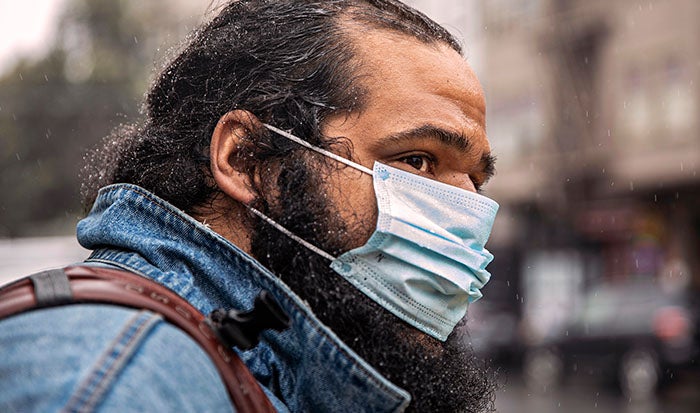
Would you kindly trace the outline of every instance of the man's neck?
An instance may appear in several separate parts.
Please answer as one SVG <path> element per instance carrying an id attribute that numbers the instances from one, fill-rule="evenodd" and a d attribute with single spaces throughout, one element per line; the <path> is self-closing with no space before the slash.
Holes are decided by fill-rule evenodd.
<path id="1" fill-rule="evenodd" d="M 192 214 L 193 218 L 199 221 L 235 245 L 240 249 L 248 254 L 251 252 L 251 238 L 250 219 L 244 206 L 237 202 L 220 193 L 204 206 L 197 208 Z"/>

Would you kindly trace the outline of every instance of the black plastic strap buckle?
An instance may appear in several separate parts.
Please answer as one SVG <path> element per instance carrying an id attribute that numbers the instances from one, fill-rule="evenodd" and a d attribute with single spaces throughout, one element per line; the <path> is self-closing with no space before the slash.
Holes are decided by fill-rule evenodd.
<path id="1" fill-rule="evenodd" d="M 73 296 L 68 277 L 62 269 L 53 269 L 34 274 L 29 277 L 33 284 L 36 302 L 38 307 L 54 306 L 69 303 L 73 301 Z"/>
<path id="2" fill-rule="evenodd" d="M 274 298 L 268 291 L 264 290 L 255 299 L 253 311 L 243 312 L 234 310 L 218 309 L 213 311 L 208 318 L 209 323 L 222 342 L 229 347 L 236 347 L 242 350 L 248 350 L 258 345 L 260 332 L 269 329 L 273 329 L 277 331 L 283 331 L 291 325 L 291 320 Z"/>

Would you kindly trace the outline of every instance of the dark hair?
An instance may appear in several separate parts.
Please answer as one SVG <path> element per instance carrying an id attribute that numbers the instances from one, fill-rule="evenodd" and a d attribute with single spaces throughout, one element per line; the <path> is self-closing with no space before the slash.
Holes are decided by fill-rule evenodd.
<path id="1" fill-rule="evenodd" d="M 426 43 L 444 42 L 460 52 L 460 45 L 447 31 L 422 14 L 395 0 L 241 0 L 229 2 L 216 17 L 193 34 L 191 41 L 157 77 L 146 98 L 145 119 L 142 124 L 123 126 L 107 137 L 103 147 L 90 156 L 82 192 L 85 206 L 92 204 L 100 187 L 119 182 L 136 184 L 152 192 L 181 209 L 190 212 L 217 193 L 209 169 L 208 147 L 212 133 L 220 117 L 234 109 L 245 109 L 263 121 L 288 130 L 319 146 L 325 146 L 320 130 L 324 120 L 331 114 L 361 110 L 365 93 L 357 80 L 353 45 L 343 21 L 353 21 L 370 28 L 385 29 L 409 35 Z M 265 131 L 256 131 L 256 161 L 267 162 L 283 159 L 299 148 L 283 139 L 275 139 Z"/>

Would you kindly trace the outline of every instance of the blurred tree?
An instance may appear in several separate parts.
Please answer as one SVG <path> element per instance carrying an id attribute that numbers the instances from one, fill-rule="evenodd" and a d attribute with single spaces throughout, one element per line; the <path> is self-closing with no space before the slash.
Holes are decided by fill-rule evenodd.
<path id="1" fill-rule="evenodd" d="M 182 9 L 165 0 L 145 3 L 107 0 L 68 0 L 51 47 L 45 58 L 35 62 L 21 61 L 0 79 L 0 237 L 8 237 L 65 233 L 72 229 L 81 211 L 79 196 L 79 174 L 85 153 L 120 123 L 135 119 L 159 45 L 168 41 L 163 34 L 183 31 L 185 27 Z"/>

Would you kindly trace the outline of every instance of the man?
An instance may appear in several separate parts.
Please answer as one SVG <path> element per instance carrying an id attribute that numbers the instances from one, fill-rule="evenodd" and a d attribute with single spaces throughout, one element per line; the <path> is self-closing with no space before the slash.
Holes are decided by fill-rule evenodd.
<path id="1" fill-rule="evenodd" d="M 488 277 L 485 267 L 491 258 L 484 246 L 496 209 L 495 203 L 476 193 L 493 173 L 493 161 L 485 132 L 484 97 L 477 79 L 460 54 L 459 45 L 443 28 L 396 0 L 242 0 L 227 5 L 159 75 L 147 96 L 145 122 L 117 131 L 94 156 L 85 195 L 93 210 L 78 226 L 79 242 L 94 251 L 86 263 L 121 268 L 152 278 L 177 292 L 205 314 L 218 307 L 248 309 L 259 290 L 269 290 L 293 320 L 286 332 L 265 331 L 257 348 L 239 353 L 278 411 L 482 411 L 493 406 L 492 380 L 470 354 L 458 323 Z M 206 411 L 223 409 L 229 400 L 209 361 L 188 339 L 167 324 L 119 307 L 75 305 L 16 316 L 0 323 L 0 344 L 8 355 L 2 363 L 3 385 L 0 401 L 11 407 L 119 410 Z M 126 328 L 141 332 L 120 363 L 95 386 L 90 385 L 100 355 L 122 348 L 113 343 Z M 43 350 L 41 364 L 33 359 Z"/>

